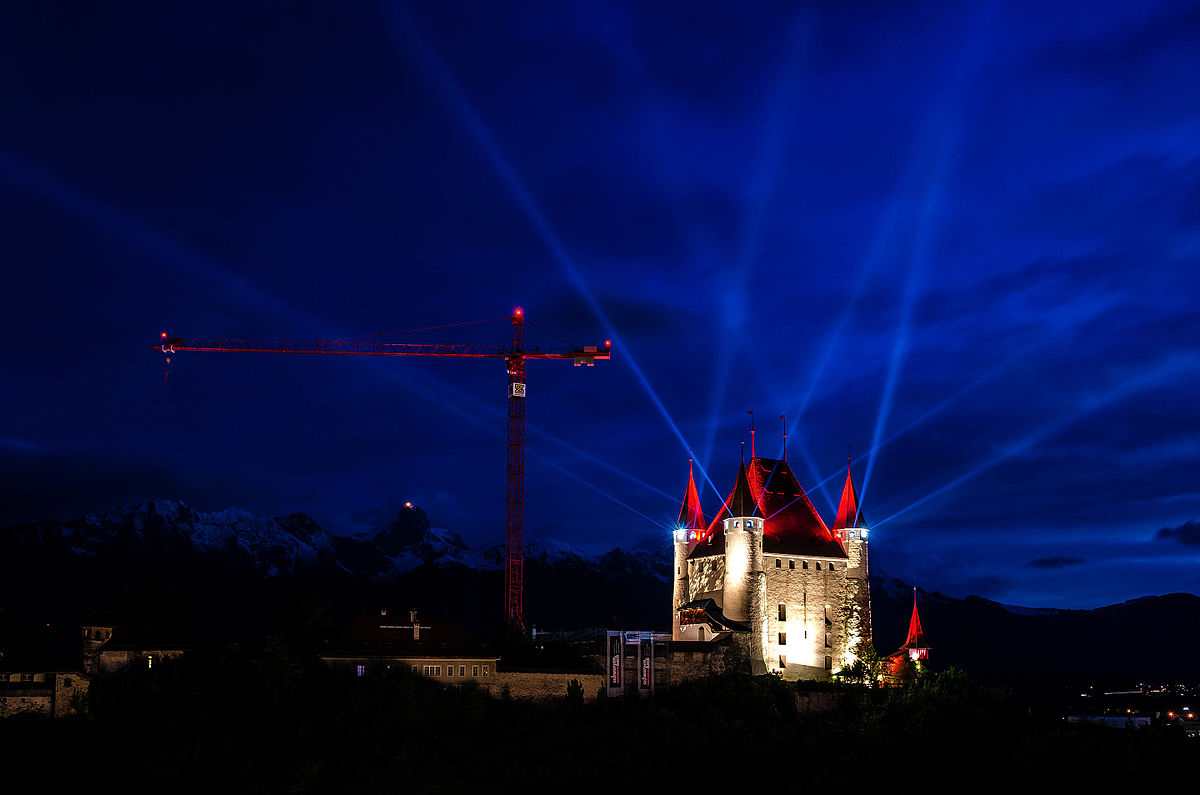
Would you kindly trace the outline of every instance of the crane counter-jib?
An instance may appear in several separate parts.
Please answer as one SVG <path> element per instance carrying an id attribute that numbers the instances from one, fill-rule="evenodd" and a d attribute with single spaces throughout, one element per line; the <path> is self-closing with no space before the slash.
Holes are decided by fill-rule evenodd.
<path id="1" fill-rule="evenodd" d="M 537 348 L 515 351 L 507 347 L 476 345 L 390 343 L 333 343 L 243 340 L 185 340 L 181 338 L 170 338 L 156 348 L 165 353 L 188 352 L 222 352 L 361 355 L 425 357 L 506 358 L 518 355 L 526 359 L 611 359 L 611 346 L 583 346 L 564 349 L 547 349 Z"/>

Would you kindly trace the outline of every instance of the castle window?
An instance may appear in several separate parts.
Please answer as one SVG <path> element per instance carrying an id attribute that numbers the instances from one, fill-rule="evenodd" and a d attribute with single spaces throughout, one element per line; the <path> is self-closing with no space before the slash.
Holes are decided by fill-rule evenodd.
<path id="1" fill-rule="evenodd" d="M 803 561 L 802 563 L 802 567 L 805 571 L 809 568 L 808 561 Z"/>
<path id="2" fill-rule="evenodd" d="M 739 526 L 739 522 L 738 520 L 734 520 L 733 525 L 734 528 L 738 528 Z"/>
<path id="3" fill-rule="evenodd" d="M 782 654 L 779 659 L 779 667 L 782 669 L 786 668 L 786 657 Z"/>
<path id="4" fill-rule="evenodd" d="M 781 568 L 781 559 L 776 558 L 775 562 L 776 568 Z"/>
<path id="5" fill-rule="evenodd" d="M 778 620 L 783 621 L 787 621 L 786 608 L 786 603 L 778 603 Z"/>
<path id="6" fill-rule="evenodd" d="M 832 670 L 833 665 L 832 664 L 832 656 L 825 656 L 825 670 Z"/>
<path id="7" fill-rule="evenodd" d="M 825 648 L 832 648 L 832 636 L 830 633 L 826 633 L 825 640 Z"/>
<path id="8" fill-rule="evenodd" d="M 356 665 L 356 676 L 361 677 L 365 676 L 365 665 Z"/>
<path id="9" fill-rule="evenodd" d="M 789 560 L 789 569 L 795 570 L 795 561 L 793 560 Z"/>
<path id="10" fill-rule="evenodd" d="M 815 565 L 816 565 L 816 570 L 820 571 L 821 569 L 821 564 L 818 560 Z"/>
<path id="11" fill-rule="evenodd" d="M 485 677 L 489 676 L 489 666 L 484 664 L 483 669 L 483 676 Z"/>
<path id="12" fill-rule="evenodd" d="M 835 570 L 835 567 L 833 563 L 829 563 L 828 565 L 828 569 L 831 571 Z"/>
<path id="13" fill-rule="evenodd" d="M 786 633 L 780 632 L 782 633 L 778 633 L 778 645 L 782 646 L 786 644 Z"/>

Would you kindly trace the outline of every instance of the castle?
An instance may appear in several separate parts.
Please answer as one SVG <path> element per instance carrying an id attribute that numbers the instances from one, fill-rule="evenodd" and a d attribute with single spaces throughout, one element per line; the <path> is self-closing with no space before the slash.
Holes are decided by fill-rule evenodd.
<path id="1" fill-rule="evenodd" d="M 712 521 L 706 523 L 691 471 L 674 536 L 674 577 L 672 641 L 678 649 L 695 642 L 732 644 L 742 650 L 741 665 L 753 674 L 776 672 L 789 679 L 822 679 L 854 664 L 857 643 L 872 639 L 868 569 L 868 536 L 849 468 L 833 527 L 827 526 L 809 500 L 785 459 L 758 458 L 752 453 L 748 464 L 743 460 L 733 489 Z"/>

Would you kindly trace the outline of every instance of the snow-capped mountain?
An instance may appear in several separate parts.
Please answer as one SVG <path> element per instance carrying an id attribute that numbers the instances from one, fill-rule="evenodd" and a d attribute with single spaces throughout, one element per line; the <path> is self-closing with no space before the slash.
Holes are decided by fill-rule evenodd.
<path id="1" fill-rule="evenodd" d="M 143 562 L 148 558 L 161 558 L 164 562 L 200 559 L 210 562 L 224 561 L 226 569 L 251 570 L 266 576 L 293 572 L 331 558 L 334 553 L 334 539 L 303 513 L 277 518 L 260 517 L 235 507 L 215 512 L 197 512 L 179 501 L 157 500 L 130 508 L 114 508 L 93 512 L 73 521 L 28 523 L 5 530 L 1 539 L 9 554 L 21 547 L 38 549 L 43 555 L 58 552 L 76 558 L 105 559 L 122 557 Z"/>
<path id="2" fill-rule="evenodd" d="M 364 580 L 388 582 L 422 565 L 459 566 L 481 571 L 503 568 L 504 546 L 497 544 L 476 550 L 452 530 L 432 527 L 424 511 L 415 506 L 403 508 L 389 524 L 352 536 L 336 536 L 325 531 L 309 516 L 299 513 L 276 517 L 259 516 L 237 507 L 203 513 L 174 500 L 156 500 L 133 507 L 119 507 L 92 512 L 76 520 L 34 522 L 0 530 L 0 549 L 19 558 L 35 552 L 39 557 L 60 554 L 81 563 L 87 559 L 101 566 L 129 567 L 144 566 L 159 570 L 185 568 L 240 572 L 268 577 L 332 567 Z M 563 542 L 548 540 L 528 544 L 527 559 L 533 564 L 565 569 L 584 569 L 606 574 L 648 574 L 664 578 L 670 567 L 654 550 L 613 550 L 596 557 Z"/>

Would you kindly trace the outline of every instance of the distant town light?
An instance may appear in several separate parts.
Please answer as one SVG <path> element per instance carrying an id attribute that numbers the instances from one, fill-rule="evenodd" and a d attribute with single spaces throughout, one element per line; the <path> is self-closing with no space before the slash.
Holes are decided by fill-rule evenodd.
<path id="1" fill-rule="evenodd" d="M 410 501 L 406 501 L 405 504 L 405 508 L 409 508 L 410 510 L 413 506 L 413 503 Z"/>

